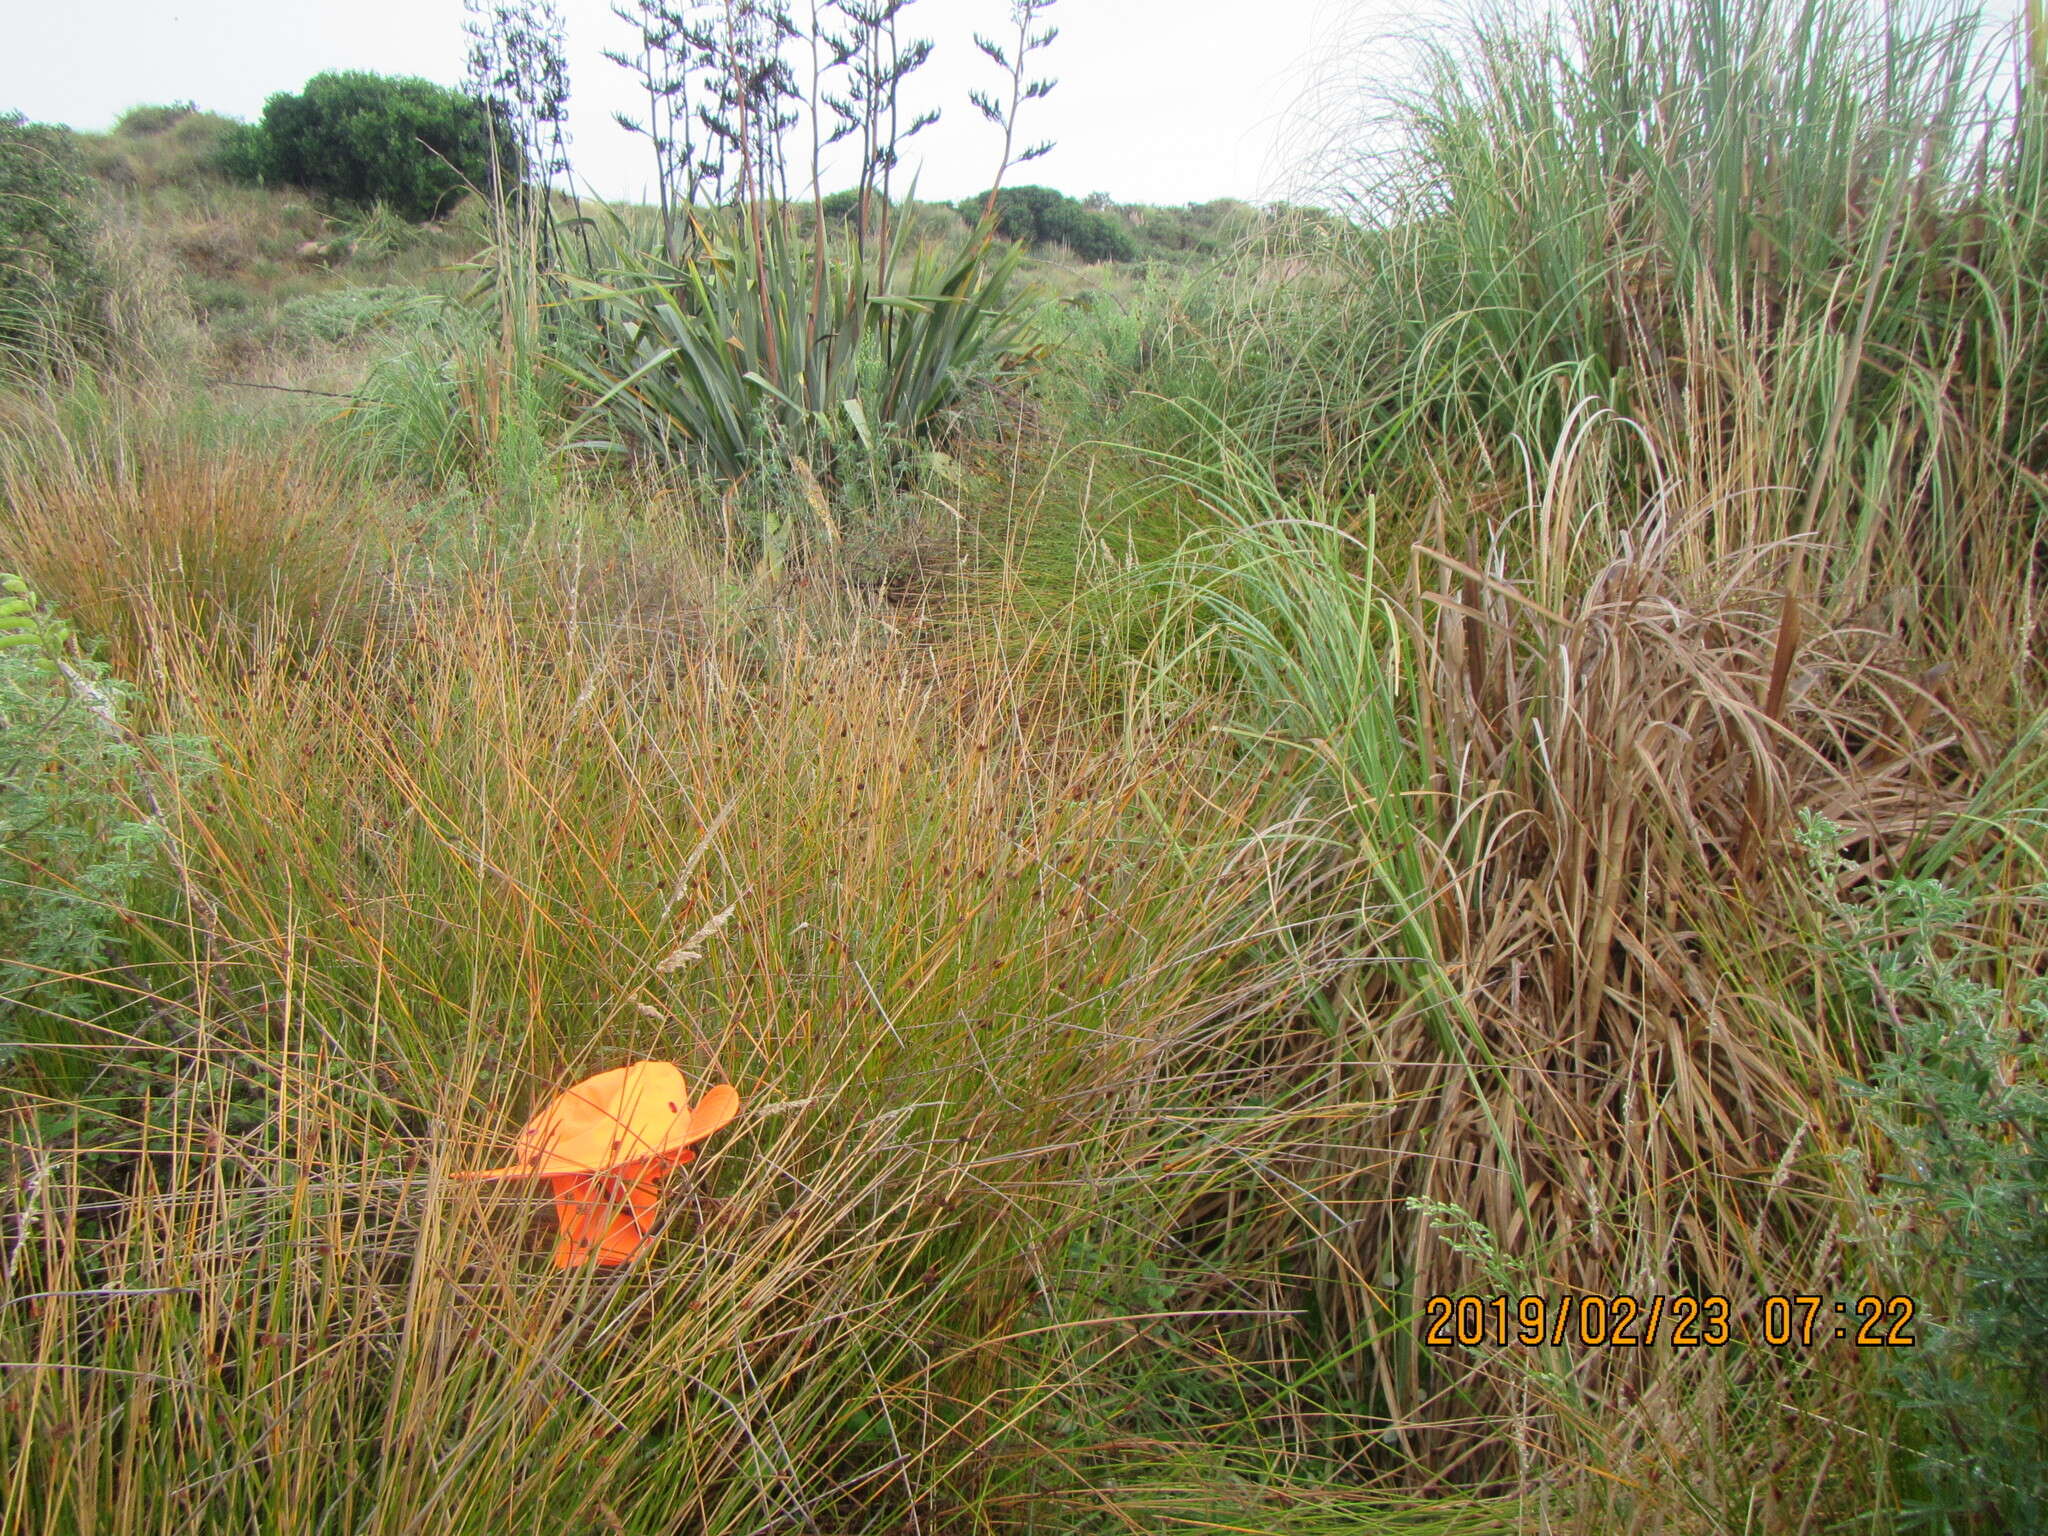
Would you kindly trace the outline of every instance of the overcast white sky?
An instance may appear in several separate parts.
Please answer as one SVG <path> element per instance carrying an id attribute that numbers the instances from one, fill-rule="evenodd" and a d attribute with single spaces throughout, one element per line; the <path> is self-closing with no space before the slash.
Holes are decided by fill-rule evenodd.
<path id="1" fill-rule="evenodd" d="M 1050 15 L 1061 31 L 1045 63 L 1060 83 L 1049 98 L 1033 104 L 1020 132 L 1026 140 L 1054 137 L 1058 148 L 1018 176 L 1080 195 L 1100 189 L 1125 202 L 1180 203 L 1227 195 L 1251 198 L 1285 195 L 1294 170 L 1283 139 L 1317 80 L 1333 68 L 1358 69 L 1358 42 L 1381 20 L 1401 25 L 1437 8 L 1437 0 L 1060 0 Z M 245 119 L 259 115 L 265 98 L 326 69 L 363 69 L 460 83 L 465 51 L 459 0 L 9 0 L 6 45 L 0 49 L 0 108 L 90 131 L 105 128 L 129 106 L 182 100 Z M 934 38 L 935 58 L 916 79 L 915 98 L 943 109 L 942 121 L 913 142 L 921 198 L 962 198 L 986 186 L 999 148 L 997 133 L 967 103 L 969 88 L 994 86 L 994 69 L 972 46 L 974 31 L 1002 35 L 1008 0 L 917 0 L 905 14 L 909 32 Z M 611 122 L 612 110 L 634 106 L 629 77 L 600 56 L 631 36 L 604 0 L 560 0 L 567 19 L 572 82 L 572 154 L 579 179 L 605 197 L 638 198 L 647 184 L 646 148 Z"/>

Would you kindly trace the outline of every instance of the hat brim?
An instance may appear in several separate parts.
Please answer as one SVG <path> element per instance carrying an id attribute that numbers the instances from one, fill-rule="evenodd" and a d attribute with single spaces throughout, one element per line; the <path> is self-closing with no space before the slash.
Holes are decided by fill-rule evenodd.
<path id="1" fill-rule="evenodd" d="M 451 1172 L 448 1176 L 452 1181 L 479 1182 L 600 1174 L 636 1162 L 661 1157 L 705 1139 L 733 1121 L 740 1104 L 738 1093 L 730 1084 L 720 1084 L 711 1088 L 692 1108 L 686 1122 L 654 1144 L 642 1145 L 597 1165 L 586 1165 L 567 1160 L 533 1161 L 484 1170 Z"/>

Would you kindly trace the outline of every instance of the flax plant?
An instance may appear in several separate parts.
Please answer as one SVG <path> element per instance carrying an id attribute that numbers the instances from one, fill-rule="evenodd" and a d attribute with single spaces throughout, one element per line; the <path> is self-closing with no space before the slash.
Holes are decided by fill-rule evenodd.
<path id="1" fill-rule="evenodd" d="M 871 454 L 931 434 L 974 381 L 993 376 L 1024 334 L 1025 317 L 1012 291 L 1019 255 L 972 245 L 951 253 L 908 249 L 909 220 L 899 223 L 894 239 L 895 282 L 884 285 L 864 248 L 820 249 L 773 223 L 752 257 L 748 230 L 707 217 L 691 256 L 671 266 L 643 254 L 620 229 L 605 245 L 592 275 L 572 280 L 576 327 L 555 358 L 561 371 L 588 399 L 584 422 L 608 422 L 619 437 L 665 460 L 685 460 L 727 477 L 761 467 L 770 453 L 800 452 L 828 466 L 834 442 L 856 442 Z"/>

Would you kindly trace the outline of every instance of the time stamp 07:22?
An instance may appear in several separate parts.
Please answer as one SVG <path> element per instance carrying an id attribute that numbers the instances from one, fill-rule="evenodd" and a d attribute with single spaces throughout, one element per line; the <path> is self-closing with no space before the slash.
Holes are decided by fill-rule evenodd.
<path id="1" fill-rule="evenodd" d="M 1833 1339 L 1868 1348 L 1913 1347 L 1917 1303 L 1909 1296 L 1864 1294 L 1838 1300 L 1816 1295 L 1771 1295 L 1753 1299 L 1740 1315 L 1728 1296 L 1714 1295 L 1635 1296 L 1569 1293 L 1557 1296 L 1433 1295 L 1426 1299 L 1422 1322 L 1423 1342 L 1431 1347 L 1537 1346 L 1718 1348 L 1738 1343 L 1779 1347 L 1807 1347 Z"/>

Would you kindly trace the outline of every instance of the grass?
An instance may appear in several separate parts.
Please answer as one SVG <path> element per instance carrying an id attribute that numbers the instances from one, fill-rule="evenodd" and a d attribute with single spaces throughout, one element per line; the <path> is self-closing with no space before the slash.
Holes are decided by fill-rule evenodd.
<path id="1" fill-rule="evenodd" d="M 1087 1485 L 1034 1452 L 1059 1401 L 1109 1385 L 1129 1405 L 1156 1365 L 1115 1380 L 1142 1336 L 1120 1318 L 1145 1309 L 1110 1273 L 1080 1294 L 1058 1256 L 1080 1245 L 1106 1254 L 1160 1232 L 1176 1185 L 1214 1178 L 1222 1135 L 1257 1109 L 1186 1104 L 1172 1138 L 1183 1166 L 1161 1186 L 1142 1176 L 1156 1151 L 1164 1063 L 1224 998 L 1283 995 L 1247 949 L 1266 873 L 1196 826 L 1244 820 L 1260 791 L 1227 768 L 1191 777 L 1173 735 L 1137 748 L 1085 739 L 1003 677 L 801 630 L 757 663 L 714 641 L 688 667 L 648 640 L 515 613 L 487 586 L 464 591 L 366 652 L 221 678 L 210 647 L 168 658 L 186 728 L 242 744 L 181 817 L 185 903 L 149 973 L 209 976 L 199 995 L 129 979 L 122 1022 L 78 1041 L 95 1068 L 96 1136 L 26 1149 L 40 1239 L 16 1281 L 46 1294 L 109 1287 L 180 1299 L 55 1297 L 10 1315 L 14 1348 L 57 1357 L 90 1346 L 96 1367 L 21 1405 L 12 1463 L 47 1530 L 150 1522 L 96 1480 L 201 1488 L 208 1520 L 476 1525 L 611 1507 L 629 1527 L 672 1519 L 678 1486 L 705 1530 L 792 1519 L 851 1527 L 957 1516 L 953 1507 Z M 656 1269 L 618 1283 L 531 1270 L 530 1196 L 480 1197 L 439 1177 L 481 1155 L 546 1083 L 651 1048 L 744 1086 L 751 1122 L 706 1160 Z M 540 1423 L 615 1449 L 511 1473 Z M 654 965 L 682 933 L 733 907 L 703 963 L 665 976 Z M 692 1363 L 622 1378 L 600 1363 L 629 1336 L 648 1357 Z M 227 1413 L 198 1459 L 180 1427 Z M 511 1478 L 448 1475 L 449 1453 Z M 235 1147 L 232 1171 L 198 1151 L 210 1136 Z M 489 1358 L 447 1349 L 474 1332 Z M 1094 1422 L 1067 1429 L 1079 1460 Z"/>
<path id="2" fill-rule="evenodd" d="M 103 393 L 90 385 L 19 406 L 13 418 L 22 436 L 0 455 L 0 491 L 13 511 L 5 537 L 10 568 L 26 576 L 128 667 L 139 666 L 159 624 L 189 627 L 222 652 L 255 654 L 315 647 L 367 621 L 377 602 L 369 575 L 376 562 L 374 530 L 328 447 L 307 433 L 160 396 Z"/>
<path id="3" fill-rule="evenodd" d="M 1841 1242 L 1842 1081 L 1865 1075 L 1869 1042 L 1818 1031 L 1775 946 L 1810 920 L 1811 898 L 1786 860 L 1798 814 L 1825 810 L 1851 824 L 1867 870 L 1911 868 L 1917 848 L 1952 825 L 1992 766 L 1972 732 L 1864 632 L 1808 627 L 1798 638 L 1798 696 L 1772 676 L 1803 610 L 1783 584 L 1784 551 L 1730 551 L 1703 571 L 1684 570 L 1682 524 L 1599 567 L 1489 574 L 1427 545 L 1393 572 L 1370 541 L 1282 494 L 1256 459 L 1224 440 L 1189 482 L 1215 519 L 1173 565 L 1137 578 L 1180 599 L 1151 645 L 1158 687 L 1201 679 L 1231 699 L 1224 718 L 1299 789 L 1295 838 L 1317 850 L 1317 875 L 1295 882 L 1287 915 L 1323 937 L 1321 1005 L 1287 1051 L 1293 1081 L 1351 1110 L 1344 1137 L 1297 1146 L 1302 1179 L 1342 1227 L 1312 1239 L 1287 1212 L 1239 1201 L 1233 1224 L 1248 1247 L 1304 1244 L 1288 1273 L 1309 1274 L 1336 1362 L 1318 1388 L 1352 1399 L 1381 1392 L 1412 1456 L 1468 1472 L 1507 1461 L 1495 1425 L 1542 1402 L 1548 1427 L 1525 1426 L 1516 1454 L 1550 1434 L 1552 1453 L 1670 1479 L 1706 1452 L 1734 1463 L 1743 1434 L 1695 1405 L 1692 1424 L 1653 1424 L 1626 1405 L 1686 1371 L 1673 1360 L 1450 1359 L 1421 1347 L 1415 1323 L 1430 1295 L 1613 1292 L 1727 1295 L 1740 1317 L 1796 1274 L 1848 1282 L 1860 1261 Z M 1563 474 L 1524 516 L 1538 525 L 1584 528 L 1583 483 Z M 1787 1438 L 1756 1441 L 1789 1478 Z M 1560 613 L 1528 595 L 1546 588 L 1571 594 Z"/>
<path id="4" fill-rule="evenodd" d="M 6 394 L 0 557 L 99 645 L 133 690 L 120 730 L 207 742 L 208 772 L 147 768 L 107 818 L 159 828 L 165 855 L 107 915 L 118 954 L 62 979 L 81 1019 L 11 1019 L 0 1245 L 0 1527 L 38 1533 L 210 1530 L 1773 1532 L 1999 1529 L 1880 1353 L 1761 1342 L 1764 1296 L 1918 1294 L 1953 1352 L 1972 1226 L 1877 1195 L 1923 1112 L 1867 1093 L 1920 1024 L 1912 989 L 1844 994 L 1856 946 L 1899 950 L 1885 895 L 1941 880 L 1952 933 L 1912 936 L 1996 1041 L 2044 965 L 2039 646 L 2038 72 L 1972 16 L 1691 1 L 1628 11 L 1591 2 L 1551 21 L 1493 13 L 1423 60 L 1394 159 L 1335 166 L 1360 220 L 1292 215 L 1209 266 L 1046 279 L 1027 385 L 977 383 L 853 523 L 835 498 L 864 488 L 772 451 L 737 480 L 680 458 L 625 465 L 572 430 L 587 401 L 539 369 L 550 304 L 529 230 L 357 231 L 360 266 L 273 280 L 254 257 L 222 272 L 196 341 L 131 371 Z M 651 1251 L 625 1270 L 555 1272 L 541 1192 L 448 1178 L 495 1161 L 532 1106 L 578 1077 L 643 1056 L 739 1087 L 744 1110 L 675 1186 Z M 1428 1345 L 1432 1296 L 1725 1296 L 1726 1347 Z M 198 270 L 184 244 L 204 200 L 234 246 L 297 211 L 170 172 L 133 178 L 131 287 Z M 350 399 L 207 391 L 231 301 L 268 326 L 251 368 Z M 428 257 L 461 239 L 521 278 L 454 306 Z M 2028 1167 L 1989 1117 L 1983 1160 Z M 137 330 L 190 323 L 136 298 Z M 1843 863 L 1809 857 L 1824 822 Z"/>
<path id="5" fill-rule="evenodd" d="M 1510 496 L 1525 461 L 1543 465 L 1588 408 L 1624 414 L 1639 432 L 1611 443 L 1624 500 L 1647 500 L 1673 472 L 1696 481 L 1703 540 L 1725 548 L 1809 535 L 1826 562 L 1814 577 L 1849 610 L 1881 599 L 1930 632 L 1928 644 L 1998 616 L 1970 610 L 1970 593 L 2034 587 L 2026 552 L 2042 521 L 2039 419 L 2041 94 L 2025 29 L 1967 5 L 1802 7 L 1765 0 L 1645 7 L 1590 0 L 1552 12 L 1495 6 L 1408 49 L 1409 73 L 1374 88 L 1324 174 L 1330 196 L 1357 216 L 1351 232 L 1275 248 L 1294 270 L 1270 304 L 1258 279 L 1204 296 L 1226 323 L 1169 333 L 1167 392 L 1202 398 L 1291 472 L 1355 494 L 1399 480 L 1426 497 L 1455 461 Z"/>

